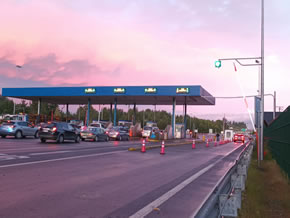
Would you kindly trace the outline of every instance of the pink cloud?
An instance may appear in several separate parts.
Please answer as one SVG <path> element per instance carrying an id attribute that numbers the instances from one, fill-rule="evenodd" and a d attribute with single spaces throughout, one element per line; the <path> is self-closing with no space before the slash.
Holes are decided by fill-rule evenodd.
<path id="1" fill-rule="evenodd" d="M 187 1 L 169 1 L 172 3 L 161 3 L 146 1 L 138 3 L 134 1 L 101 1 L 97 3 L 89 1 L 82 5 L 68 1 L 51 1 L 47 2 L 37 1 L 26 1 L 22 3 L 11 2 L 1 2 L 0 26 L 3 30 L 0 36 L 0 75 L 12 78 L 20 78 L 28 80 L 43 82 L 52 85 L 68 84 L 75 85 L 81 84 L 96 85 L 120 85 L 193 84 L 202 85 L 213 94 L 221 96 L 236 95 L 241 95 L 236 78 L 233 72 L 232 62 L 224 63 L 222 69 L 216 70 L 213 65 L 216 58 L 227 57 L 239 57 L 258 56 L 260 51 L 259 36 L 259 4 L 246 1 L 242 5 L 225 1 L 221 3 L 191 3 Z M 285 76 L 289 67 L 281 57 L 286 54 L 289 47 L 285 38 L 279 44 L 275 38 L 268 38 L 266 54 L 282 61 L 276 64 L 271 59 L 266 62 L 266 91 L 271 92 L 281 84 L 287 86 Z M 255 94 L 257 89 L 258 68 L 239 68 L 242 83 L 247 94 Z M 14 68 L 14 64 L 25 64 L 21 70 Z M 287 92 L 281 88 L 281 93 Z M 219 111 L 224 110 L 221 106 Z"/>

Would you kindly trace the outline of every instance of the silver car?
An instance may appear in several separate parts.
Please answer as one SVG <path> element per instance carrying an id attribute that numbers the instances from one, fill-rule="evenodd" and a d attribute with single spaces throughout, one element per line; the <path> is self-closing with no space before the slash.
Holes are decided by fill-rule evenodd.
<path id="1" fill-rule="evenodd" d="M 40 137 L 39 136 L 38 132 L 38 128 L 34 127 L 31 123 L 24 121 L 9 121 L 2 123 L 0 126 L 0 135 L 3 139 L 4 138 L 7 136 L 16 136 L 14 137 L 18 139 L 21 138 L 28 136 L 33 136 L 36 138 Z"/>

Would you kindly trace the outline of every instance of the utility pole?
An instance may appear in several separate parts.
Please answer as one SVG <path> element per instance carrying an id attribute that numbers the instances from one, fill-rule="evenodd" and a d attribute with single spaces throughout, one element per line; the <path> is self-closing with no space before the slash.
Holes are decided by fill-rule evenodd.
<path id="1" fill-rule="evenodd" d="M 259 142 L 260 142 L 259 152 L 260 152 L 258 164 L 260 167 L 261 163 L 260 163 L 264 158 L 263 159 L 264 152 L 264 148 L 263 144 L 264 140 L 263 141 L 264 133 L 263 135 L 264 125 L 264 0 L 261 0 L 261 129 L 260 138 Z"/>

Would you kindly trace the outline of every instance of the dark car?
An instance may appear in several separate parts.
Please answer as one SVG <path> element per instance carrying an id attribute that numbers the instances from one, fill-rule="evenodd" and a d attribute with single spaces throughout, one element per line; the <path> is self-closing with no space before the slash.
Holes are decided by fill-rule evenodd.
<path id="1" fill-rule="evenodd" d="M 107 135 L 111 138 L 113 139 L 122 141 L 123 140 L 127 140 L 128 142 L 129 138 L 129 134 L 127 130 L 120 126 L 116 126 L 111 128 L 107 131 Z"/>
<path id="2" fill-rule="evenodd" d="M 241 141 L 243 144 L 245 141 L 245 136 L 242 134 L 234 134 L 233 140 L 234 142 Z"/>
<path id="3" fill-rule="evenodd" d="M 69 124 L 65 122 L 53 122 L 49 123 L 43 124 L 39 130 L 39 136 L 42 143 L 46 142 L 46 140 L 56 140 L 58 144 L 59 143 L 63 143 L 65 139 L 66 140 L 72 140 L 76 142 L 77 143 L 79 143 L 81 139 L 80 134 L 80 132 L 74 128 L 74 127 Z"/>
<path id="4" fill-rule="evenodd" d="M 102 128 L 94 127 L 89 126 L 87 129 L 80 132 L 81 138 L 83 141 L 87 139 L 95 141 L 101 141 L 99 140 L 105 141 L 109 141 L 109 137 Z"/>

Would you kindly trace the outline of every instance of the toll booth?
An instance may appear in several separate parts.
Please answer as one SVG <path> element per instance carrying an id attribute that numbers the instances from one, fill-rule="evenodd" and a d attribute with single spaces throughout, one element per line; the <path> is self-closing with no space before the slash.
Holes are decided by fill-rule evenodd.
<path id="1" fill-rule="evenodd" d="M 225 130 L 224 139 L 224 140 L 228 140 L 232 141 L 234 133 L 233 130 Z"/>
<path id="2" fill-rule="evenodd" d="M 176 123 L 175 132 L 175 138 L 180 138 L 178 139 L 183 138 L 184 138 L 184 130 L 185 132 L 184 128 L 184 124 L 182 123 Z"/>

